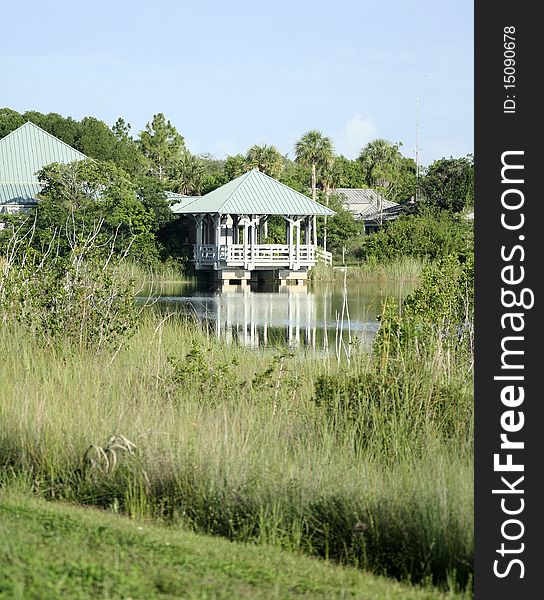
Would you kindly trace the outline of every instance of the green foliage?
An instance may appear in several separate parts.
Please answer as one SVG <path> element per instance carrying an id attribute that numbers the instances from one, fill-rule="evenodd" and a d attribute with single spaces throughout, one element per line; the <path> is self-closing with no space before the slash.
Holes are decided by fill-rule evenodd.
<path id="1" fill-rule="evenodd" d="M 351 241 L 357 238 L 361 235 L 363 227 L 362 221 L 358 221 L 350 211 L 344 208 L 339 196 L 331 195 L 328 200 L 321 200 L 337 213 L 334 216 L 327 219 L 327 246 L 329 250 L 337 250 L 345 246 L 349 245 Z M 319 218 L 318 225 L 318 238 L 323 238 L 324 232 L 324 220 Z"/>
<path id="2" fill-rule="evenodd" d="M 473 228 L 471 223 L 442 211 L 438 212 L 426 211 L 416 215 L 405 215 L 392 222 L 386 224 L 377 232 L 364 237 L 360 246 L 356 251 L 356 256 L 366 261 L 381 262 L 386 262 L 405 257 L 433 260 L 453 254 L 462 257 L 473 252 Z"/>
<path id="3" fill-rule="evenodd" d="M 101 161 L 112 160 L 115 154 L 115 149 L 117 140 L 112 130 L 102 121 L 93 117 L 84 117 L 79 125 L 79 133 L 77 141 L 77 148 L 87 156 L 94 158 Z"/>
<path id="4" fill-rule="evenodd" d="M 130 132 L 131 128 L 130 123 L 126 123 L 123 118 L 119 118 L 111 129 L 116 139 L 111 160 L 119 167 L 134 177 L 138 177 L 139 179 L 143 179 L 146 172 L 146 161 L 140 149 L 136 140 L 134 140 Z"/>
<path id="5" fill-rule="evenodd" d="M 401 143 L 394 144 L 385 139 L 377 139 L 368 143 L 362 150 L 358 158 L 366 186 L 376 189 L 388 199 L 396 202 L 409 200 L 416 193 L 416 166 L 414 161 L 403 156 L 400 151 Z"/>
<path id="6" fill-rule="evenodd" d="M 0 109 L 0 139 L 4 137 L 25 123 L 25 119 L 21 114 L 16 111 L 6 107 Z"/>
<path id="7" fill-rule="evenodd" d="M 230 181 L 241 175 L 245 172 L 246 168 L 246 160 L 244 156 L 239 154 L 232 156 L 228 156 L 224 164 L 224 174 L 226 181 Z"/>
<path id="8" fill-rule="evenodd" d="M 140 147 L 144 155 L 148 161 L 150 174 L 155 177 L 158 181 L 164 182 L 172 177 L 176 166 L 185 150 L 184 138 L 180 135 L 170 121 L 167 121 L 163 113 L 159 113 L 153 116 L 153 119 L 140 134 Z"/>
<path id="9" fill-rule="evenodd" d="M 26 121 L 30 121 L 76 149 L 81 150 L 78 146 L 78 140 L 80 136 L 80 132 L 79 123 L 70 117 L 64 117 L 57 113 L 52 113 L 44 114 L 37 111 L 26 111 L 23 115 Z"/>
<path id="10" fill-rule="evenodd" d="M 451 255 L 426 266 L 423 271 L 421 285 L 405 298 L 401 312 L 391 299 L 386 302 L 381 317 L 382 323 L 374 342 L 375 351 L 383 357 L 395 356 L 403 350 L 416 351 L 435 342 L 445 349 L 455 349 L 459 356 L 467 357 L 468 361 L 472 363 L 473 345 L 474 292 L 474 254 L 469 254 L 461 263 L 458 257 Z"/>
<path id="11" fill-rule="evenodd" d="M 268 219 L 268 235 L 265 239 L 263 243 L 268 244 L 286 244 L 286 226 L 285 221 L 282 216 L 278 215 L 271 215 Z"/>
<path id="12" fill-rule="evenodd" d="M 199 156 L 204 168 L 204 179 L 200 193 L 203 195 L 219 187 L 228 181 L 228 180 L 225 174 L 225 165 L 226 161 L 217 159 L 212 155 L 208 153 L 200 154 Z"/>
<path id="13" fill-rule="evenodd" d="M 173 528 L 167 528 L 103 511 L 80 508 L 61 503 L 46 502 L 29 497 L 28 486 L 20 493 L 14 492 L 11 487 L 0 493 L 0 535 L 3 541 L 0 551 L 0 594 L 6 598 L 36 598 L 52 600 L 61 596 L 67 600 L 81 600 L 89 598 L 152 598 L 158 600 L 170 600 L 177 598 L 228 600 L 238 598 L 298 600 L 310 598 L 327 600 L 365 598 L 376 600 L 440 600 L 447 597 L 432 588 L 418 588 L 304 556 L 269 546 L 265 549 L 251 544 L 238 544 Z M 456 596 L 447 596 L 451 600 L 457 600 Z"/>
<path id="14" fill-rule="evenodd" d="M 353 188 L 366 188 L 368 184 L 365 177 L 365 172 L 363 166 L 360 161 L 354 160 L 350 160 L 343 156 L 336 157 L 336 162 L 342 173 L 342 179 L 343 185 L 340 187 Z"/>
<path id="15" fill-rule="evenodd" d="M 385 188 L 390 179 L 391 175 L 401 162 L 402 156 L 399 149 L 401 145 L 400 143 L 394 144 L 384 139 L 375 139 L 367 144 L 361 151 L 358 159 L 363 169 L 365 179 L 368 185 L 372 187 L 379 185 Z"/>
<path id="16" fill-rule="evenodd" d="M 117 354 L 61 351 L 39 346 L 22 326 L 2 329 L 0 352 L 6 359 L 0 363 L 0 471 L 29 476 L 38 495 L 113 509 L 128 514 L 141 513 L 176 526 L 253 543 L 271 543 L 406 579 L 430 581 L 446 586 L 448 577 L 462 585 L 470 577 L 472 552 L 471 377 L 455 353 L 440 355 L 431 347 L 424 357 L 408 352 L 384 364 L 376 355 L 354 354 L 349 370 L 335 359 L 299 353 L 284 358 L 224 344 L 187 321 L 172 317 L 161 323 L 154 313 L 147 313 L 135 335 Z M 81 476 L 81 460 L 88 446 L 107 439 L 120 432 L 138 446 L 138 459 L 102 476 Z M 358 401 L 364 408 L 365 420 L 354 419 Z M 142 468 L 148 478 L 142 485 Z"/>
<path id="17" fill-rule="evenodd" d="M 429 167 L 425 176 L 422 181 L 422 188 L 425 204 L 457 213 L 468 207 L 472 207 L 474 203 L 474 163 L 472 155 L 462 158 L 453 158 L 437 160 Z"/>
<path id="18" fill-rule="evenodd" d="M 284 158 L 274 146 L 265 144 L 260 146 L 256 145 L 252 146 L 248 151 L 246 155 L 246 169 L 256 169 L 274 178 L 278 178 L 283 170 L 284 166 Z"/>
<path id="19" fill-rule="evenodd" d="M 67 165 L 53 164 L 46 167 L 38 174 L 43 187 L 42 198 L 35 210 L 35 222 L 28 221 L 28 227 L 34 227 L 33 245 L 38 248 L 47 246 L 55 236 L 57 248 L 63 253 L 69 250 L 69 236 L 58 234 L 66 231 L 67 225 L 78 234 L 83 235 L 99 227 L 99 240 L 113 238 L 115 251 L 149 264 L 157 260 L 158 252 L 154 231 L 157 227 L 157 213 L 143 203 L 138 196 L 136 186 L 130 182 L 127 175 L 113 164 L 89 160 L 75 162 Z M 158 200 L 149 193 L 149 203 L 156 206 Z"/>
<path id="20" fill-rule="evenodd" d="M 205 167 L 203 162 L 197 157 L 186 151 L 181 154 L 179 159 L 174 164 L 172 168 L 171 181 L 169 187 L 174 191 L 186 195 L 200 195 L 202 189 L 205 182 Z"/>
<path id="21" fill-rule="evenodd" d="M 311 189 L 311 178 L 310 171 L 305 166 L 288 159 L 284 159 L 284 168 L 279 178 L 280 181 L 295 190 L 305 194 Z"/>
<path id="22" fill-rule="evenodd" d="M 333 160 L 334 154 L 332 139 L 324 135 L 319 131 L 313 130 L 306 133 L 297 141 L 295 146 L 296 162 L 307 167 L 311 167 L 312 172 L 311 179 L 312 197 L 315 201 L 317 193 L 317 170 L 324 168 Z"/>
<path id="23" fill-rule="evenodd" d="M 306 133 L 297 141 L 295 146 L 296 162 L 308 166 L 315 164 L 324 165 L 333 157 L 333 149 L 332 140 L 319 131 L 313 130 Z"/>
<path id="24" fill-rule="evenodd" d="M 133 283 L 120 275 L 121 258 L 113 257 L 113 247 L 106 247 L 98 242 L 99 234 L 98 229 L 84 237 L 73 231 L 70 239 L 70 252 L 62 254 L 57 253 L 57 241 L 54 235 L 44 253 L 36 252 L 30 244 L 33 231 L 20 237 L 15 233 L 8 244 L 6 261 L 0 276 L 0 311 L 4 325 L 15 320 L 24 326 L 38 343 L 52 345 L 65 341 L 81 350 L 101 351 L 105 349 L 118 347 L 135 330 L 137 313 L 134 297 Z"/>

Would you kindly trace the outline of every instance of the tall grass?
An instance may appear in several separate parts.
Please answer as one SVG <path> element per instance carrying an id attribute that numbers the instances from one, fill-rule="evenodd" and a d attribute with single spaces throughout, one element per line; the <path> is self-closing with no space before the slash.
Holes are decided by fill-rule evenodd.
<path id="1" fill-rule="evenodd" d="M 336 265 L 336 268 L 324 263 L 317 263 L 310 272 L 310 279 L 313 281 L 338 281 L 343 279 L 345 270 L 348 279 L 359 281 L 416 281 L 420 279 L 423 269 L 425 265 L 425 261 L 412 257 L 406 256 L 396 260 L 383 262 L 371 261 L 361 262 L 357 264 L 340 265 Z"/>
<path id="2" fill-rule="evenodd" d="M 5 323 L 0 334 L 0 460 L 5 485 L 12 478 L 27 477 L 35 492 L 49 498 L 66 499 L 135 515 L 148 516 L 237 540 L 271 543 L 352 564 L 410 581 L 429 581 L 447 587 L 466 586 L 471 580 L 473 544 L 472 501 L 472 376 L 463 361 L 436 342 L 426 345 L 424 350 L 402 354 L 390 360 L 386 369 L 376 356 L 362 353 L 352 356 L 350 368 L 333 358 L 290 355 L 272 357 L 224 344 L 189 323 L 172 316 L 159 323 L 156 316 L 148 315 L 128 345 L 114 355 L 72 351 L 68 346 L 38 347 L 20 325 Z M 101 457 L 122 435 L 136 447 L 115 447 L 115 462 Z"/>
<path id="3" fill-rule="evenodd" d="M 150 265 L 146 265 L 136 262 L 127 260 L 123 264 L 124 273 L 125 277 L 133 280 L 139 285 L 152 283 L 167 282 L 185 282 L 194 281 L 194 277 L 192 277 L 188 274 L 186 266 L 177 261 L 157 262 Z"/>

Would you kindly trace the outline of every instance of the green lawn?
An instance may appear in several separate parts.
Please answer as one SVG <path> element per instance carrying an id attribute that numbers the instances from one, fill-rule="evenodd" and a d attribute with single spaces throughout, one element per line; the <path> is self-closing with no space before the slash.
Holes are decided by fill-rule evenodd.
<path id="1" fill-rule="evenodd" d="M 380 600 L 422 600 L 448 597 L 428 589 L 415 588 L 349 568 L 344 568 L 268 546 L 246 545 L 134 520 L 97 510 L 80 508 L 60 503 L 51 503 L 14 494 L 0 494 L 0 598 L 19 599 L 73 599 L 122 598 L 127 600 L 163 598 L 219 599 L 254 598 L 354 598 Z"/>

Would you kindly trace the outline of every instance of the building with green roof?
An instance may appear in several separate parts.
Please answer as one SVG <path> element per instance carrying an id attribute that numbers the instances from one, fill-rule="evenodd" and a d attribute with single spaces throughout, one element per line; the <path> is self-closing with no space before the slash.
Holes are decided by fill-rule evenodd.
<path id="1" fill-rule="evenodd" d="M 274 279 L 288 279 L 305 280 L 308 269 L 316 264 L 319 257 L 329 262 L 332 256 L 317 247 L 316 216 L 334 216 L 334 211 L 261 172 L 254 169 L 201 197 L 180 197 L 178 202 L 171 207 L 173 214 L 190 216 L 192 225 L 190 238 L 193 242 L 193 262 L 197 273 L 211 273 L 216 280 L 243 282 L 260 278 L 265 274 L 272 274 Z M 266 244 L 268 233 L 268 219 L 273 216 L 280 216 L 285 224 L 285 244 Z"/>
<path id="2" fill-rule="evenodd" d="M 69 163 L 74 161 L 88 159 L 85 155 L 42 129 L 31 122 L 27 122 L 0 140 L 0 213 L 10 213 L 26 209 L 35 205 L 41 189 L 37 174 L 42 168 L 51 163 Z"/>

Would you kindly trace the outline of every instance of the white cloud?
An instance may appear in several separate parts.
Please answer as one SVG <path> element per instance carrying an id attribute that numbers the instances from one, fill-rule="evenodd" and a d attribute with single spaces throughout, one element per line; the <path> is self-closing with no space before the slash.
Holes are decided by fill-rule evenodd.
<path id="1" fill-rule="evenodd" d="M 351 159 L 355 159 L 358 155 L 360 151 L 368 142 L 377 137 L 377 129 L 372 118 L 364 118 L 357 112 L 345 123 L 341 130 L 333 136 L 335 143 L 335 149 L 337 154 L 341 154 Z"/>
<path id="2" fill-rule="evenodd" d="M 228 155 L 233 155 L 239 153 L 240 151 L 238 142 L 232 137 L 226 137 L 213 140 L 211 144 L 211 153 L 219 158 L 223 158 Z"/>

